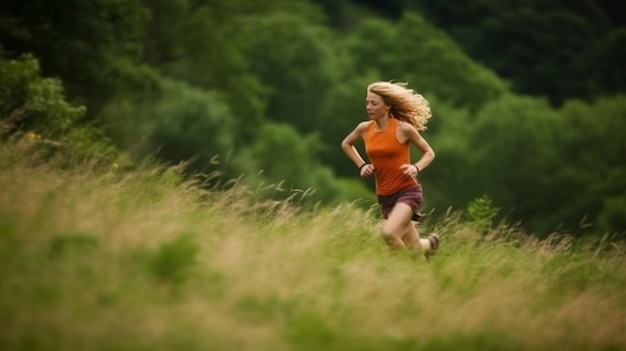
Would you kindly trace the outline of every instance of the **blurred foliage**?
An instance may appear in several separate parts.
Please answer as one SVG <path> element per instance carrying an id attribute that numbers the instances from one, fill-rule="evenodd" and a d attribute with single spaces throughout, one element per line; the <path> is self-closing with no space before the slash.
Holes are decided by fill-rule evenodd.
<path id="1" fill-rule="evenodd" d="M 362 180 L 339 146 L 342 139 L 364 118 L 365 86 L 375 80 L 404 81 L 430 100 L 433 116 L 424 135 L 438 153 L 434 164 L 420 175 L 425 187 L 425 211 L 463 207 L 485 195 L 501 210 L 498 215 L 520 221 L 539 236 L 566 227 L 577 227 L 583 218 L 593 225 L 580 225 L 579 233 L 625 232 L 626 171 L 623 160 L 626 149 L 622 136 L 626 112 L 624 71 L 626 31 L 620 17 L 606 9 L 620 7 L 599 1 L 523 1 L 505 6 L 496 1 L 427 1 L 225 0 L 94 0 L 24 1 L 11 0 L 0 3 L 0 117 L 3 139 L 21 136 L 68 164 L 93 155 L 112 163 L 121 149 L 139 163 L 148 158 L 179 167 L 184 178 L 200 173 L 220 184 L 236 179 L 261 188 L 274 185 L 272 197 L 290 197 L 294 188 L 306 193 L 311 202 L 357 201 L 366 208 L 374 200 L 372 180 Z"/>
<path id="2" fill-rule="evenodd" d="M 515 91 L 525 94 L 547 97 L 553 104 L 559 105 L 572 98 L 588 98 L 593 95 L 623 92 L 626 87 L 626 74 L 622 68 L 625 56 L 624 24 L 613 18 L 626 10 L 623 2 L 609 3 L 605 1 L 584 0 L 580 1 L 560 0 L 547 2 L 538 0 L 526 0 L 507 3 L 505 7 L 501 1 L 493 0 L 444 0 L 438 1 L 418 0 L 407 4 L 406 8 L 420 11 L 435 25 L 448 33 L 470 56 L 483 63 L 511 82 Z"/>
<path id="3" fill-rule="evenodd" d="M 268 82 L 266 75 L 272 70 L 284 74 L 290 71 L 296 74 L 298 70 L 275 67 L 259 68 L 263 58 L 256 55 L 265 55 L 272 65 L 270 54 L 288 56 L 284 49 L 296 54 L 311 54 L 307 49 L 292 46 L 302 45 L 299 40 L 305 36 L 314 41 L 316 32 L 306 33 L 311 25 L 321 22 L 324 15 L 306 0 L 227 0 L 195 1 L 191 0 L 161 1 L 143 0 L 144 5 L 150 10 L 152 18 L 144 35 L 145 60 L 168 77 L 185 81 L 200 88 L 218 91 L 233 112 L 240 140 L 254 136 L 256 125 L 263 122 L 264 116 L 268 115 L 267 107 L 269 103 L 277 104 L 286 99 L 270 98 L 279 89 L 292 89 L 292 86 L 276 86 L 276 82 Z M 262 36 L 262 33 L 273 34 L 284 33 L 283 39 Z M 292 23 L 300 29 L 298 34 L 291 35 Z M 294 94 L 302 93 L 305 79 Z M 303 78 L 312 78 L 308 73 Z"/>
<path id="4" fill-rule="evenodd" d="M 494 207 L 492 200 L 486 195 L 477 198 L 468 203 L 467 208 L 467 214 L 471 222 L 476 226 L 478 230 L 484 234 L 488 230 L 492 228 L 494 218 L 495 218 L 500 210 L 500 208 Z"/>
<path id="5" fill-rule="evenodd" d="M 254 142 L 247 149 L 243 150 L 235 161 L 241 169 L 245 171 L 246 181 L 260 189 L 267 187 L 272 190 L 272 194 L 261 194 L 265 196 L 276 197 L 277 192 L 279 198 L 291 193 L 295 189 L 307 192 L 313 191 L 311 199 L 330 201 L 333 200 L 338 190 L 331 170 L 317 162 L 316 154 L 320 144 L 317 135 L 302 136 L 289 124 L 267 123 L 260 127 L 258 135 Z M 270 186 L 269 182 L 279 182 L 278 186 Z"/>
<path id="6" fill-rule="evenodd" d="M 147 267 L 149 272 L 156 278 L 173 286 L 177 286 L 185 282 L 191 273 L 195 265 L 200 248 L 190 235 L 184 234 L 167 242 L 162 243 L 147 259 Z"/>
<path id="7" fill-rule="evenodd" d="M 340 176 L 353 177 L 358 173 L 355 165 L 348 161 L 345 155 L 340 149 L 340 145 L 345 136 L 355 128 L 364 110 L 365 106 L 365 91 L 368 84 L 380 78 L 372 72 L 365 74 L 358 74 L 347 67 L 343 72 L 352 72 L 336 84 L 328 88 L 329 92 L 326 102 L 320 109 L 317 121 L 317 130 L 324 131 L 319 135 L 322 142 L 320 149 L 320 156 L 324 163 L 328 165 Z M 364 152 L 363 144 L 359 142 L 357 148 Z"/>
<path id="8" fill-rule="evenodd" d="M 42 77 L 38 60 L 31 55 L 27 54 L 18 59 L 7 59 L 0 55 L 0 136 L 3 140 L 14 139 L 24 140 L 25 145 L 42 154 L 45 159 L 61 159 L 61 165 L 97 157 L 98 162 L 110 163 L 117 157 L 118 151 L 108 137 L 99 129 L 83 121 L 85 116 L 85 106 L 72 104 L 66 100 L 62 82 L 57 79 Z"/>
<path id="9" fill-rule="evenodd" d="M 251 58 L 251 68 L 260 79 L 261 83 L 269 90 L 268 105 L 265 113 L 268 118 L 275 121 L 289 123 L 305 134 L 317 128 L 316 119 L 319 115 L 319 109 L 315 106 L 323 106 L 329 92 L 328 87 L 335 85 L 338 76 L 336 58 L 334 52 L 332 31 L 325 27 L 303 22 L 300 15 L 280 13 L 265 17 L 246 28 L 251 41 L 246 51 L 247 56 Z"/>
<path id="10" fill-rule="evenodd" d="M 77 0 L 67 0 L 51 2 L 46 0 L 32 0 L 26 1 L 11 0 L 0 3 L 0 42 L 10 58 L 16 58 L 25 53 L 32 53 L 41 61 L 42 75 L 61 78 L 71 100 L 76 99 L 87 106 L 91 117 L 95 116 L 98 110 L 114 96 L 128 89 L 141 89 L 150 83 L 149 77 L 139 68 L 142 50 L 140 35 L 150 17 L 149 11 L 137 0 L 95 0 L 91 1 Z"/>
<path id="11" fill-rule="evenodd" d="M 58 259 L 68 255 L 71 253 L 81 253 L 88 254 L 99 246 L 99 240 L 92 235 L 79 232 L 65 232 L 59 234 L 50 240 L 49 245 L 49 257 L 52 259 Z"/>
<path id="12" fill-rule="evenodd" d="M 453 167 L 433 167 L 426 172 L 432 181 L 437 203 L 441 203 L 438 192 L 455 193 L 454 200 L 447 203 L 460 207 L 477 196 L 479 191 L 488 194 L 498 206 L 506 210 L 501 214 L 514 220 L 522 219 L 528 227 L 544 235 L 561 228 L 581 231 L 586 228 L 572 228 L 584 219 L 590 220 L 596 232 L 609 232 L 623 227 L 616 213 L 625 214 L 611 199 L 626 199 L 626 184 L 623 176 L 626 169 L 623 159 L 626 146 L 621 135 L 626 128 L 626 101 L 624 96 L 597 100 L 593 105 L 573 100 L 558 110 L 551 108 L 547 100 L 510 95 L 489 103 L 471 120 L 466 114 L 446 110 L 445 134 L 433 139 L 438 155 L 437 163 Z M 448 127 L 448 123 L 461 123 L 465 126 Z"/>
<path id="13" fill-rule="evenodd" d="M 33 130 L 40 133 L 45 130 L 49 137 L 56 138 L 66 133 L 84 116 L 85 107 L 72 105 L 66 101 L 61 80 L 41 77 L 39 62 L 31 55 L 27 55 L 17 60 L 0 58 L 0 103 L 0 112 L 2 119 L 2 136 L 10 135 L 22 131 Z"/>
<path id="14" fill-rule="evenodd" d="M 444 33 L 427 24 L 420 15 L 410 13 L 406 15 L 395 25 L 380 19 L 365 20 L 357 29 L 347 42 L 350 54 L 358 71 L 374 70 L 379 73 L 381 79 L 409 82 L 413 88 L 421 92 L 427 97 L 436 96 L 454 105 L 475 109 L 487 101 L 496 98 L 507 90 L 507 85 L 492 72 L 473 61 Z"/>
<path id="15" fill-rule="evenodd" d="M 199 89 L 181 81 L 162 79 L 158 91 L 144 96 L 117 100 L 109 104 L 105 111 L 109 133 L 115 136 L 117 141 L 124 149 L 131 150 L 138 157 L 155 157 L 163 161 L 177 163 L 184 161 L 193 161 L 189 166 L 192 172 L 207 171 L 211 169 L 211 159 L 225 156 L 232 152 L 235 138 L 234 117 L 229 107 L 218 92 Z"/>

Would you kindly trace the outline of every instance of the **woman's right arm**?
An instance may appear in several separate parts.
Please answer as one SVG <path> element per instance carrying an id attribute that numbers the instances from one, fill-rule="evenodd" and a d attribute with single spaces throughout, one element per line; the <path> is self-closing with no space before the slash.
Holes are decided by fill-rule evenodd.
<path id="1" fill-rule="evenodd" d="M 358 152 L 354 145 L 359 138 L 364 134 L 367 128 L 367 122 L 360 122 L 354 130 L 345 137 L 341 144 L 343 150 L 349 158 L 353 161 L 357 168 L 361 167 L 363 164 L 367 163 L 361 156 Z"/>

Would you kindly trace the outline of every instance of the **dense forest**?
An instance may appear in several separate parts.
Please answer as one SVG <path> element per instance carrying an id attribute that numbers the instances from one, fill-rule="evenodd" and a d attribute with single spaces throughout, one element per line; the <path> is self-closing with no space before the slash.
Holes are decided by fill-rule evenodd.
<path id="1" fill-rule="evenodd" d="M 495 0 L 415 1 L 247 0 L 10 0 L 0 3 L 0 136 L 3 142 L 28 142 L 34 151 L 66 168 L 86 159 L 97 167 L 131 170 L 147 160 L 177 165 L 201 186 L 226 187 L 234 180 L 249 185 L 255 196 L 287 198 L 293 190 L 308 191 L 311 204 L 327 204 L 352 200 L 369 207 L 375 200 L 370 181 L 362 181 L 338 144 L 364 116 L 364 101 L 366 84 L 378 80 L 404 81 L 430 100 L 433 116 L 424 135 L 438 154 L 435 161 L 420 177 L 425 187 L 425 209 L 434 218 L 482 197 L 500 209 L 499 218 L 522 225 L 541 238 L 555 231 L 568 230 L 577 235 L 613 235 L 626 238 L 626 103 L 626 10 L 620 2 L 581 0 L 522 0 L 509 5 Z"/>

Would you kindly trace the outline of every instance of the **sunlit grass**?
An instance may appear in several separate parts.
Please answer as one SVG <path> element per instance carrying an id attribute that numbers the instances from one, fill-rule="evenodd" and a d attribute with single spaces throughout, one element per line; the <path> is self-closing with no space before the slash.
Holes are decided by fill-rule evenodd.
<path id="1" fill-rule="evenodd" d="M 377 235 L 379 222 L 375 208 L 370 213 L 352 205 L 306 207 L 298 205 L 298 193 L 289 201 L 255 200 L 254 191 L 236 186 L 225 192 L 206 191 L 178 181 L 175 170 L 149 167 L 126 173 L 119 168 L 60 171 L 46 164 L 30 162 L 17 150 L 3 146 L 0 152 L 0 306 L 0 350 L 488 350 L 626 350 L 626 284 L 624 244 L 611 242 L 611 237 L 575 241 L 564 232 L 540 241 L 505 223 L 492 228 L 479 221 L 466 221 L 457 213 L 450 213 L 440 222 L 427 221 L 419 228 L 423 233 L 438 232 L 444 241 L 440 253 L 428 262 L 389 252 Z"/>

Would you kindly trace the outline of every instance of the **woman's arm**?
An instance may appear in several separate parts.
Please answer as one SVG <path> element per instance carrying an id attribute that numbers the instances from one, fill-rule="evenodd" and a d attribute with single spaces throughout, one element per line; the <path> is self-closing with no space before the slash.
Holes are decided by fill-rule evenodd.
<path id="1" fill-rule="evenodd" d="M 429 144 L 419 133 L 413 126 L 407 123 L 401 123 L 401 134 L 404 139 L 409 142 L 415 146 L 421 151 L 422 155 L 420 159 L 414 164 L 417 168 L 418 173 L 428 167 L 435 157 L 435 153 Z"/>
<path id="2" fill-rule="evenodd" d="M 361 156 L 357 150 L 354 145 L 358 139 L 362 137 L 365 132 L 367 128 L 368 122 L 362 122 L 357 125 L 357 127 L 345 137 L 341 144 L 343 150 L 349 158 L 353 161 L 357 168 L 359 168 L 363 165 L 367 163 Z M 373 167 L 367 167 L 372 169 L 369 173 L 373 172 Z"/>

